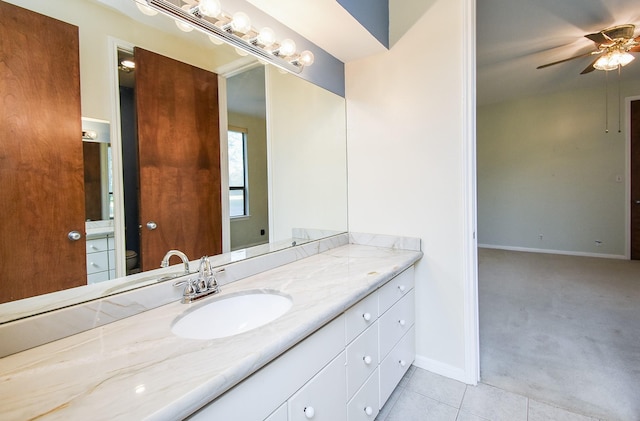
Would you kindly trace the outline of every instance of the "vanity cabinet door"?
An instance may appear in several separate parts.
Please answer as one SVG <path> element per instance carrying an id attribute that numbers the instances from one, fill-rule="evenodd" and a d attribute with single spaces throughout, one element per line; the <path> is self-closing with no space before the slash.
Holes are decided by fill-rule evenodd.
<path id="1" fill-rule="evenodd" d="M 289 400 L 289 421 L 346 421 L 346 378 L 345 365 L 346 361 L 345 352 L 343 352 L 337 357 L 312 379 L 307 383 L 294 395 Z"/>
<path id="2" fill-rule="evenodd" d="M 378 368 L 374 372 L 361 388 L 349 402 L 347 407 L 348 415 L 348 421 L 374 421 L 379 412 L 378 404 L 379 380 Z"/>
<path id="3" fill-rule="evenodd" d="M 397 344 L 381 363 L 379 367 L 380 395 L 379 407 L 382 408 L 396 387 L 415 359 L 415 334 L 413 326 L 409 331 Z"/>

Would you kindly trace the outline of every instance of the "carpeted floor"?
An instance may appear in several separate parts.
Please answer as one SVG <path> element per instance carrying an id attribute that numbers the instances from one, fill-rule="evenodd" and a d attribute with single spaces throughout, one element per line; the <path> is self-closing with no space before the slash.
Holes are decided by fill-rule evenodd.
<path id="1" fill-rule="evenodd" d="M 640 261 L 632 261 L 483 249 L 479 249 L 479 293 L 481 382 L 581 413 L 613 421 L 640 421 Z"/>

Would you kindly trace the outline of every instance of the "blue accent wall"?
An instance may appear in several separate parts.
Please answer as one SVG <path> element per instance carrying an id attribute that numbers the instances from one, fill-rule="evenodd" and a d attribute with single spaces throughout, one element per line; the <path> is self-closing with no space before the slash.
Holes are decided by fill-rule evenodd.
<path id="1" fill-rule="evenodd" d="M 292 38 L 296 43 L 298 51 L 309 50 L 313 52 L 315 56 L 315 60 L 314 64 L 304 69 L 298 76 L 334 93 L 342 97 L 345 97 L 345 82 L 344 63 L 329 53 L 310 41 L 245 0 L 224 0 L 223 6 L 229 10 L 242 10 L 251 17 L 252 25 L 258 28 L 265 26 L 271 27 L 276 33 L 279 40 L 286 38 Z"/>
<path id="2" fill-rule="evenodd" d="M 335 0 L 348 12 L 383 45 L 389 49 L 389 0 Z"/>

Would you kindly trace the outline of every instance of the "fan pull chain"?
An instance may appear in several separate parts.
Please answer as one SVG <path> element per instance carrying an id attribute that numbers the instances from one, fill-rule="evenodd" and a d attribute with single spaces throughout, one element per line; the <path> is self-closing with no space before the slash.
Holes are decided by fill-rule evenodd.
<path id="1" fill-rule="evenodd" d="M 620 83 L 621 75 L 621 66 L 619 63 L 618 68 L 618 107 L 617 105 L 618 111 L 618 133 L 621 133 L 621 108 L 620 110 L 621 104 L 621 81 Z"/>
<path id="2" fill-rule="evenodd" d="M 608 126 L 608 79 L 608 75 L 609 71 L 605 71 L 605 133 L 609 133 Z"/>

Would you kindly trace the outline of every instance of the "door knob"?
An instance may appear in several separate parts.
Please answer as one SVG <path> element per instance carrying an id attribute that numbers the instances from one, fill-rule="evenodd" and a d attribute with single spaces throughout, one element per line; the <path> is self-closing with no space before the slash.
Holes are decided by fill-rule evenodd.
<path id="1" fill-rule="evenodd" d="M 150 221 L 146 223 L 146 228 L 147 226 L 148 230 L 155 230 L 157 228 L 157 224 L 153 221 Z"/>
<path id="2" fill-rule="evenodd" d="M 635 202 L 636 204 L 640 204 L 640 200 L 636 200 Z"/>
<path id="3" fill-rule="evenodd" d="M 74 230 L 69 232 L 68 235 L 69 240 L 73 241 L 77 241 L 81 239 L 82 237 L 82 236 L 79 232 Z"/>

